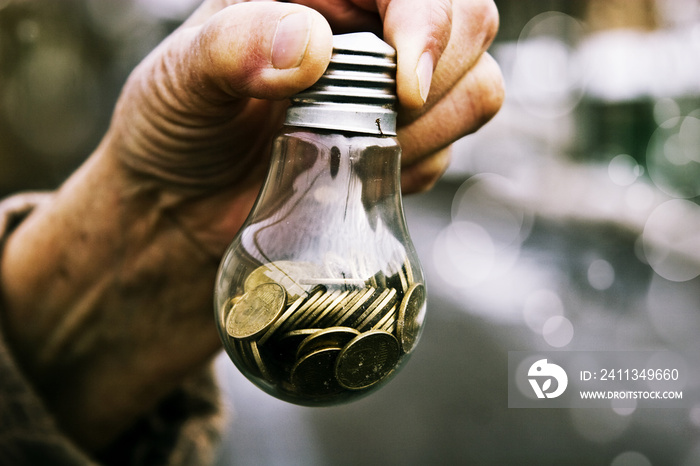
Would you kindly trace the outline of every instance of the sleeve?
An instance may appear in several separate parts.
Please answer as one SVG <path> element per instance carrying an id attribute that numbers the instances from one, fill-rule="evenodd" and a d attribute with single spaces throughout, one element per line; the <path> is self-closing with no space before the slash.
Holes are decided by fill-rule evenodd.
<path id="1" fill-rule="evenodd" d="M 4 310 L 0 299 L 0 464 L 21 466 L 50 464 L 54 466 L 93 465 L 140 465 L 211 465 L 224 421 L 212 366 L 192 376 L 166 398 L 150 413 L 139 421 L 111 445 L 92 456 L 82 451 L 62 434 L 55 421 L 14 360 L 4 335 L 3 324 Z M 4 247 L 6 238 L 31 212 L 36 205 L 49 199 L 51 194 L 24 194 L 12 197 L 0 203 L 0 255 Z"/>

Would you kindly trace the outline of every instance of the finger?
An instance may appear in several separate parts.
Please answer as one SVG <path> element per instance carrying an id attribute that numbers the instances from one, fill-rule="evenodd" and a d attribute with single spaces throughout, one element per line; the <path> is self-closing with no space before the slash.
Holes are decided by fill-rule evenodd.
<path id="1" fill-rule="evenodd" d="M 419 160 L 417 163 L 401 168 L 401 184 L 403 193 L 408 194 L 426 191 L 433 187 L 433 186 L 444 173 L 450 163 L 452 151 L 450 147 L 446 147 L 436 152 L 429 157 Z"/>
<path id="2" fill-rule="evenodd" d="M 332 48 L 332 34 L 326 21 L 316 12 L 303 6 L 269 2 L 238 3 L 221 9 L 203 23 L 176 31 L 148 56 L 131 75 L 117 106 L 108 140 L 120 147 L 126 161 L 135 171 L 151 173 L 175 183 L 199 183 L 213 179 L 224 179 L 231 174 L 231 163 L 236 160 L 251 161 L 242 155 L 255 150 L 278 123 L 283 111 L 283 103 L 277 104 L 266 99 L 284 99 L 310 86 L 321 76 L 329 62 Z M 225 146 L 237 151 L 238 158 L 221 151 Z M 195 153 L 197 157 L 182 156 Z"/>
<path id="3" fill-rule="evenodd" d="M 498 30 L 499 19 L 497 10 L 492 0 L 455 0 L 453 6 L 453 27 L 449 42 L 440 60 L 437 64 L 433 78 L 429 100 L 421 111 L 425 111 L 436 102 L 439 102 L 445 93 L 450 91 L 472 68 L 491 44 Z"/>
<path id="4" fill-rule="evenodd" d="M 503 79 L 498 65 L 490 55 L 484 53 L 471 71 L 467 74 L 437 103 L 418 118 L 399 128 L 398 135 L 403 151 L 403 162 L 406 167 L 417 164 L 430 155 L 446 147 L 459 138 L 476 130 L 494 116 L 502 104 L 504 97 Z"/>
<path id="5" fill-rule="evenodd" d="M 311 85 L 321 76 L 329 61 L 332 47 L 332 34 L 326 20 L 318 13 L 304 6 L 269 2 L 235 3 L 219 10 L 201 24 L 197 24 L 205 13 L 199 12 L 194 14 L 193 26 L 178 31 L 164 45 L 168 50 L 158 58 L 163 62 L 154 68 L 162 71 L 165 75 L 156 77 L 172 84 L 172 89 L 196 90 L 196 94 L 215 102 L 247 97 L 277 100 L 287 97 Z M 221 2 L 209 2 L 208 12 Z"/>
<path id="6" fill-rule="evenodd" d="M 216 13 L 227 7 L 235 4 L 242 3 L 247 0 L 206 0 L 199 6 L 181 26 L 181 27 L 191 27 L 200 25 L 207 21 L 212 16 Z"/>
<path id="7" fill-rule="evenodd" d="M 397 49 L 397 91 L 399 100 L 404 107 L 414 109 L 422 107 L 427 100 L 435 68 L 448 44 L 452 30 L 453 9 L 451 0 L 393 0 L 385 4 L 385 8 L 379 8 L 384 20 L 384 39 Z"/>

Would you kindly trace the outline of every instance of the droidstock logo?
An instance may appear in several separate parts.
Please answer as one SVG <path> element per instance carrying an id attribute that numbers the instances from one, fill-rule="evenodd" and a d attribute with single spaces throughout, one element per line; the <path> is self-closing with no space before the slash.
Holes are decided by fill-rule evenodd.
<path id="1" fill-rule="evenodd" d="M 565 390 L 568 384 L 568 377 L 565 371 L 558 365 L 552 363 L 548 363 L 546 359 L 541 359 L 532 364 L 528 372 L 528 379 L 535 393 L 538 398 L 555 398 L 561 395 Z M 556 380 L 556 387 L 552 387 L 552 379 Z"/>

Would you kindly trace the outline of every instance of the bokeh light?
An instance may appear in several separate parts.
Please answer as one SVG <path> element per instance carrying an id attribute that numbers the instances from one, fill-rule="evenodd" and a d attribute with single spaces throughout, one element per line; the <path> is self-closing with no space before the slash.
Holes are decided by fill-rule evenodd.
<path id="1" fill-rule="evenodd" d="M 612 181 L 619 186 L 629 186 L 635 182 L 639 176 L 643 174 L 644 169 L 638 164 L 634 158 L 627 154 L 620 154 L 611 159 L 608 165 L 608 173 Z"/>
<path id="2" fill-rule="evenodd" d="M 690 280 L 700 275 L 700 212 L 700 206 L 688 200 L 674 199 L 663 203 L 654 209 L 648 218 L 644 227 L 642 238 L 646 260 L 657 274 L 668 280 L 681 282 Z"/>
<path id="3" fill-rule="evenodd" d="M 543 338 L 550 346 L 558 348 L 564 347 L 570 343 L 574 336 L 574 328 L 572 322 L 567 318 L 563 316 L 554 316 L 545 321 L 543 326 L 542 333 Z"/>
<path id="4" fill-rule="evenodd" d="M 546 289 L 534 290 L 530 295 L 525 298 L 523 308 L 523 317 L 526 324 L 532 331 L 539 335 L 543 333 L 545 323 L 554 317 L 558 317 L 564 315 L 564 306 L 558 294 L 551 290 Z"/>
<path id="5" fill-rule="evenodd" d="M 587 270 L 587 276 L 589 284 L 596 290 L 605 290 L 611 287 L 615 280 L 615 270 L 609 262 L 603 259 L 597 259 L 592 261 Z"/>
<path id="6" fill-rule="evenodd" d="M 626 451 L 616 456 L 610 464 L 610 466 L 653 466 L 650 460 L 646 456 L 639 452 L 635 451 Z"/>
<path id="7" fill-rule="evenodd" d="M 694 117 L 689 116 L 669 119 L 656 129 L 649 142 L 646 155 L 646 161 L 650 177 L 656 186 L 663 192 L 675 198 L 691 198 L 700 195 L 700 157 L 698 153 L 698 135 L 697 131 L 700 127 L 700 120 Z"/>
<path id="8" fill-rule="evenodd" d="M 527 238 L 532 224 L 532 215 L 525 204 L 519 201 L 520 194 L 514 182 L 501 175 L 490 173 L 474 175 L 463 183 L 456 193 L 452 205 L 452 220 L 456 222 L 465 221 L 474 223 L 481 226 L 489 235 L 492 239 L 496 249 L 504 249 L 508 247 L 519 248 L 522 242 Z"/>
<path id="9" fill-rule="evenodd" d="M 517 47 L 517 53 L 508 87 L 522 106 L 535 115 L 548 118 L 555 118 L 570 113 L 582 99 L 585 87 L 586 72 L 574 53 L 575 47 L 584 35 L 584 29 L 579 21 L 564 13 L 550 11 L 538 15 L 531 19 L 521 32 Z"/>

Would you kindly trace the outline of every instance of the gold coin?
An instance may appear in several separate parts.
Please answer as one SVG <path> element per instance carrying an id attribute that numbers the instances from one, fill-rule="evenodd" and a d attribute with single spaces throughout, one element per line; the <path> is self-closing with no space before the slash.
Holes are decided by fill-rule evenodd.
<path id="1" fill-rule="evenodd" d="M 407 290 L 409 286 L 408 279 L 406 275 L 405 275 L 403 271 L 403 267 L 400 267 L 397 273 L 400 282 L 401 292 L 405 293 Z"/>
<path id="2" fill-rule="evenodd" d="M 330 347 L 335 347 L 340 348 L 344 347 L 347 343 L 361 333 L 355 329 L 347 327 L 329 327 L 306 337 L 300 344 L 297 351 L 297 360 L 305 355 L 320 349 Z"/>
<path id="3" fill-rule="evenodd" d="M 310 322 L 314 320 L 317 315 L 321 312 L 342 293 L 340 290 L 335 290 L 335 291 L 327 293 L 320 299 L 301 317 L 297 323 L 298 327 L 311 327 Z"/>
<path id="4" fill-rule="evenodd" d="M 378 330 L 372 330 L 356 337 L 343 348 L 337 358 L 335 366 L 335 374 L 338 382 L 342 387 L 353 390 L 357 390 L 367 388 L 379 382 L 392 372 L 399 360 L 400 352 L 399 343 L 394 336 L 386 332 Z"/>
<path id="5" fill-rule="evenodd" d="M 222 307 L 221 317 L 222 319 L 221 325 L 225 328 L 227 319 L 236 303 L 241 300 L 241 295 L 232 297 L 225 302 Z"/>
<path id="6" fill-rule="evenodd" d="M 290 381 L 296 389 L 298 393 L 308 396 L 319 396 L 336 394 L 342 391 L 342 387 L 338 383 L 334 374 L 334 369 L 337 357 L 342 350 L 339 348 L 330 347 L 321 349 L 306 355 L 297 361 L 291 370 Z"/>
<path id="7" fill-rule="evenodd" d="M 287 308 L 284 312 L 270 327 L 262 336 L 258 341 L 258 345 L 263 345 L 290 317 L 301 305 L 305 299 L 304 297 L 300 297 L 289 306 Z"/>
<path id="8" fill-rule="evenodd" d="M 278 337 L 276 337 L 275 344 L 272 350 L 274 354 L 278 354 L 280 358 L 292 363 L 296 362 L 296 355 L 299 344 L 307 337 L 323 329 L 299 329 L 288 332 L 282 334 Z"/>
<path id="9" fill-rule="evenodd" d="M 350 292 L 349 291 L 345 291 L 341 293 L 335 299 L 330 302 L 322 309 L 315 313 L 313 317 L 308 324 L 308 326 L 313 326 L 321 321 L 338 306 L 343 302 Z"/>
<path id="10" fill-rule="evenodd" d="M 321 306 L 330 299 L 333 293 L 323 288 L 323 293 L 307 305 L 305 305 L 295 314 L 293 322 L 289 323 L 295 328 L 304 328 L 309 326 L 305 323 L 308 322 L 310 316 Z"/>
<path id="11" fill-rule="evenodd" d="M 236 352 L 239 357 L 239 361 L 241 362 L 244 367 L 243 372 L 249 373 L 253 373 L 255 375 L 259 375 L 258 368 L 254 361 L 248 345 L 242 340 L 233 340 L 233 345 Z"/>
<path id="12" fill-rule="evenodd" d="M 395 303 L 388 312 L 384 314 L 381 318 L 372 328 L 374 330 L 385 330 L 390 332 L 386 327 L 390 328 L 395 323 L 398 307 Z"/>
<path id="13" fill-rule="evenodd" d="M 267 330 L 283 311 L 286 301 L 286 292 L 281 285 L 274 283 L 265 283 L 244 294 L 242 298 L 235 304 L 227 320 L 227 331 L 230 336 L 241 339 L 257 337 Z"/>
<path id="14" fill-rule="evenodd" d="M 337 317 L 332 321 L 330 323 L 331 326 L 341 326 L 361 308 L 372 296 L 375 293 L 376 289 L 372 287 L 360 292 L 360 295 L 355 301 L 350 304 L 348 308 L 341 311 Z"/>
<path id="15" fill-rule="evenodd" d="M 425 301 L 425 288 L 422 283 L 415 283 L 409 287 L 402 300 L 399 309 L 397 320 L 397 337 L 401 343 L 402 348 L 404 352 L 409 353 L 415 345 L 420 331 L 421 322 L 419 321 L 421 312 Z"/>
<path id="16" fill-rule="evenodd" d="M 411 266 L 410 259 L 409 261 L 408 256 L 404 262 L 404 272 L 407 280 L 407 284 L 408 284 L 410 288 L 410 285 L 414 284 L 415 279 L 413 274 L 413 270 Z"/>
<path id="17" fill-rule="evenodd" d="M 256 342 L 251 340 L 252 341 L 246 342 L 249 344 L 250 352 L 252 358 L 262 377 L 269 382 L 273 382 L 273 379 L 260 353 L 258 346 Z"/>
<path id="18" fill-rule="evenodd" d="M 338 317 L 345 313 L 345 311 L 354 305 L 361 297 L 365 290 L 363 289 L 358 289 L 349 292 L 341 301 L 331 308 L 328 308 L 327 311 L 324 311 L 323 315 L 319 321 L 319 327 L 331 327 L 336 325 L 331 324 L 338 319 Z"/>
<path id="19" fill-rule="evenodd" d="M 380 285 L 377 282 L 376 277 L 375 275 L 371 275 L 365 282 L 365 286 L 369 288 L 376 288 Z"/>
<path id="20" fill-rule="evenodd" d="M 245 291 L 247 292 L 256 288 L 261 284 L 272 283 L 276 283 L 282 286 L 286 290 L 289 301 L 293 301 L 301 296 L 305 296 L 310 287 L 299 283 L 300 279 L 317 273 L 322 268 L 310 262 L 280 261 L 276 261 L 261 266 L 255 269 L 246 279 L 244 286 Z"/>
<path id="21" fill-rule="evenodd" d="M 394 334 L 396 323 L 397 321 L 396 316 L 396 312 L 392 313 L 391 314 L 389 320 L 384 323 L 383 323 L 381 327 L 376 327 L 375 329 L 383 330 L 389 333 Z"/>
<path id="22" fill-rule="evenodd" d="M 315 305 L 316 302 L 324 296 L 326 292 L 326 288 L 322 286 L 316 287 L 310 291 L 308 297 L 297 311 L 286 320 L 279 331 L 285 332 L 296 327 L 296 323 L 305 315 L 308 309 Z"/>
<path id="23" fill-rule="evenodd" d="M 391 309 L 391 305 L 395 303 L 396 291 L 395 289 L 391 288 L 382 301 L 377 304 L 376 308 L 372 311 L 361 321 L 357 323 L 356 328 L 360 330 L 364 330 L 366 326 L 371 326 L 373 322 L 377 320 L 387 312 Z"/>
<path id="24" fill-rule="evenodd" d="M 360 323 L 364 321 L 366 317 L 370 315 L 383 301 L 389 294 L 393 290 L 395 293 L 395 290 L 386 288 L 374 296 L 371 302 L 358 318 L 356 318 L 351 326 L 357 328 Z"/>
<path id="25" fill-rule="evenodd" d="M 315 328 L 306 328 L 300 329 L 290 331 L 285 333 L 280 337 L 280 341 L 288 339 L 293 339 L 301 337 L 301 341 L 306 337 L 315 333 L 323 329 Z"/>
<path id="26" fill-rule="evenodd" d="M 380 288 L 385 288 L 387 285 L 387 278 L 381 270 L 375 274 L 374 277 L 374 283 L 376 283 L 375 287 Z"/>

